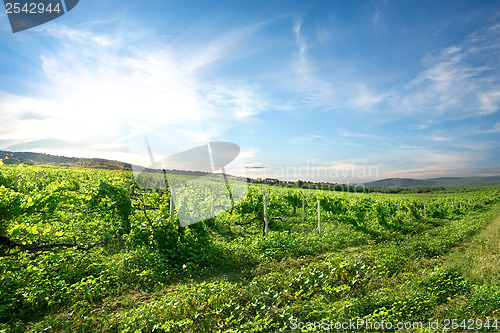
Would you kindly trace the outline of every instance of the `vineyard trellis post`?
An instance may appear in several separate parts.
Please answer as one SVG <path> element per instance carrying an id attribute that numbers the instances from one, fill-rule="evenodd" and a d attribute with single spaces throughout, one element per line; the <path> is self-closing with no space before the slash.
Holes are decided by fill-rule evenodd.
<path id="1" fill-rule="evenodd" d="M 305 220 L 305 198 L 303 192 L 302 194 L 302 222 L 306 221 Z"/>
<path id="2" fill-rule="evenodd" d="M 268 219 L 267 202 L 267 197 L 264 193 L 264 224 L 265 222 L 264 232 L 266 239 L 268 236 Z"/>
<path id="3" fill-rule="evenodd" d="M 215 191 L 212 191 L 211 209 L 211 213 L 212 217 L 214 220 L 215 223 L 215 202 L 216 196 Z"/>
<path id="4" fill-rule="evenodd" d="M 174 200 L 172 195 L 171 194 L 170 201 L 170 220 L 173 225 L 174 223 Z"/>
<path id="5" fill-rule="evenodd" d="M 320 205 L 320 201 L 318 198 L 317 203 L 318 220 L 318 234 L 321 235 L 321 214 Z"/>

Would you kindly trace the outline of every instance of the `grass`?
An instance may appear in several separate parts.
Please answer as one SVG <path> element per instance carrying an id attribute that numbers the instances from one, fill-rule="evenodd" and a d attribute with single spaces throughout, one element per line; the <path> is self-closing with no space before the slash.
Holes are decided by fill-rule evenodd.
<path id="1" fill-rule="evenodd" d="M 483 230 L 469 240 L 458 247 L 453 249 L 450 254 L 446 257 L 447 266 L 456 268 L 464 277 L 473 282 L 483 282 L 492 285 L 500 285 L 500 215 L 491 221 Z"/>
<path id="2" fill-rule="evenodd" d="M 126 190 L 126 182 L 115 173 L 100 171 L 89 173 L 45 168 L 44 178 L 37 177 L 30 169 L 15 169 L 25 180 L 13 183 L 7 174 L 3 182 L 12 187 L 2 188 L 0 206 L 12 216 L 4 230 L 10 237 L 26 243 L 99 243 L 96 247 L 83 251 L 73 248 L 29 256 L 20 253 L 15 256 L 0 257 L 0 332 L 236 332 L 287 332 L 292 322 L 312 322 L 324 319 L 339 322 L 360 319 L 375 321 L 429 321 L 458 318 L 498 319 L 500 304 L 499 240 L 500 206 L 496 188 L 469 189 L 455 193 L 411 195 L 365 195 L 334 193 L 329 199 L 320 192 L 306 191 L 312 208 L 318 194 L 323 199 L 322 234 L 318 235 L 316 213 L 311 207 L 304 222 L 283 200 L 283 193 L 270 193 L 271 215 L 283 218 L 271 221 L 269 238 L 262 238 L 262 221 L 243 226 L 235 225 L 251 219 L 257 212 L 253 207 L 246 212 L 220 215 L 213 221 L 178 230 L 170 221 L 168 201 L 157 192 L 143 193 L 149 207 L 160 207 L 145 213 L 136 201 L 129 216 L 130 232 L 120 233 L 124 226 L 119 203 L 126 204 L 118 194 Z M 362 211 L 364 206 L 382 208 L 382 215 L 374 209 Z M 80 186 L 74 186 L 76 176 L 81 178 Z M 23 210 L 11 209 L 21 202 Z"/>
<path id="3" fill-rule="evenodd" d="M 266 246 L 279 249 L 276 257 L 272 254 L 265 260 L 243 260 L 238 267 L 228 268 L 224 271 L 207 270 L 200 276 L 188 277 L 197 271 L 181 273 L 174 282 L 159 284 L 148 292 L 143 289 L 124 289 L 121 295 L 112 294 L 100 301 L 81 301 L 46 316 L 40 321 L 31 323 L 26 329 L 34 332 L 49 331 L 72 332 L 152 332 L 220 331 L 225 332 L 264 332 L 287 331 L 291 320 L 316 321 L 326 318 L 337 321 L 347 321 L 352 318 L 364 318 L 368 320 L 416 320 L 429 321 L 447 318 L 499 318 L 500 287 L 498 283 L 498 234 L 500 206 L 496 205 L 492 209 L 457 220 L 422 237 L 412 236 L 407 238 L 406 243 L 392 242 L 359 245 L 305 256 L 299 254 L 285 257 L 281 254 L 294 249 L 287 249 L 286 238 L 270 239 Z"/>

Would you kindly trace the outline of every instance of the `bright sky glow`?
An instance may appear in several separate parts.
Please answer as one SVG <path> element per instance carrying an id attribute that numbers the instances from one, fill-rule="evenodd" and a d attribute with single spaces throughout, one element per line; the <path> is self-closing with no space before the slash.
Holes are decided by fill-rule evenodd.
<path id="1" fill-rule="evenodd" d="M 0 18 L 0 150 L 31 151 L 71 156 L 107 158 L 135 162 L 128 152 L 130 138 L 144 130 L 175 136 L 184 150 L 195 147 L 209 140 L 234 142 L 241 147 L 248 177 L 356 182 L 391 177 L 429 178 L 447 176 L 500 175 L 500 3 L 495 1 L 206 1 L 151 1 L 82 0 L 72 11 L 54 21 L 13 35 L 2 4 Z"/>

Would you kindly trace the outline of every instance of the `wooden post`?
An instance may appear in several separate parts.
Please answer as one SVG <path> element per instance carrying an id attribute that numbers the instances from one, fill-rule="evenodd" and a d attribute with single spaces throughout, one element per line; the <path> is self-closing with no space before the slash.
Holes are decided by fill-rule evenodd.
<path id="1" fill-rule="evenodd" d="M 320 201 L 318 198 L 317 203 L 318 219 L 318 234 L 321 235 L 321 214 L 320 205 Z"/>
<path id="2" fill-rule="evenodd" d="M 172 224 L 174 224 L 174 213 L 175 215 L 174 206 L 174 202 L 173 197 L 171 194 L 170 203 L 170 219 Z"/>
<path id="3" fill-rule="evenodd" d="M 264 195 L 264 221 L 265 225 L 264 232 L 266 239 L 268 236 L 268 220 L 267 203 L 267 197 L 268 196 Z"/>
<path id="4" fill-rule="evenodd" d="M 303 193 L 302 195 L 302 222 L 306 221 L 305 220 L 305 198 Z"/>
<path id="5" fill-rule="evenodd" d="M 211 210 L 212 216 L 214 219 L 215 217 L 215 204 L 214 206 L 215 199 L 216 197 L 215 192 L 212 192 Z"/>
<path id="6" fill-rule="evenodd" d="M 398 200 L 397 207 L 399 213 L 400 211 L 400 203 Z"/>
<path id="7" fill-rule="evenodd" d="M 427 218 L 426 211 L 426 203 L 424 203 L 424 218 Z"/>

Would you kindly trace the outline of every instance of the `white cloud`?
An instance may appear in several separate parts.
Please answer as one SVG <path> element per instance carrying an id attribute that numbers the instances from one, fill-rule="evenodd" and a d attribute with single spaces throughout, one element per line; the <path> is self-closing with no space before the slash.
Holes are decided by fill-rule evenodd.
<path id="1" fill-rule="evenodd" d="M 406 177 L 413 178 L 428 178 L 446 176 L 463 176 L 472 168 L 479 163 L 488 159 L 488 154 L 485 152 L 465 150 L 467 151 L 449 151 L 418 147 L 407 147 L 403 148 L 398 148 L 390 150 L 382 154 L 375 154 L 369 157 L 372 161 L 383 161 L 386 166 L 380 169 L 380 178 L 388 178 L 397 177 L 402 178 Z"/>
<path id="2" fill-rule="evenodd" d="M 483 130 L 485 129 L 480 130 L 478 129 L 473 131 L 472 134 L 490 134 L 499 133 L 500 131 L 500 122 L 498 122 L 490 129 Z"/>
<path id="3" fill-rule="evenodd" d="M 424 130 L 430 127 L 429 126 L 428 124 L 418 124 L 420 125 L 416 126 L 416 129 L 420 130 Z"/>
<path id="4" fill-rule="evenodd" d="M 482 92 L 478 94 L 478 95 L 481 105 L 482 112 L 479 113 L 482 115 L 486 115 L 496 113 L 500 108 L 500 90 L 496 90 L 498 91 L 491 91 L 482 93 Z"/>
<path id="5" fill-rule="evenodd" d="M 401 89 L 397 89 L 390 99 L 392 106 L 403 112 L 433 112 L 438 114 L 451 113 L 456 117 L 491 114 L 498 111 L 500 100 L 500 73 L 499 66 L 500 46 L 499 48 L 500 38 L 487 29 L 477 31 L 457 45 L 453 45 L 443 49 L 439 52 L 428 56 L 423 60 L 424 68 L 418 75 Z"/>
<path id="6" fill-rule="evenodd" d="M 378 94 L 373 92 L 366 84 L 359 84 L 357 88 L 353 97 L 352 98 L 351 105 L 356 108 L 367 109 L 372 107 L 382 102 L 387 99 L 391 95 L 388 93 Z"/>
<path id="7" fill-rule="evenodd" d="M 440 142 L 448 142 L 454 139 L 453 137 L 444 136 L 438 135 L 432 135 L 431 138 L 433 141 Z"/>
<path id="8" fill-rule="evenodd" d="M 0 101 L 0 140 L 29 140 L 49 138 L 73 142 L 80 156 L 111 157 L 109 150 L 123 151 L 127 146 L 126 136 L 138 129 L 147 129 L 151 132 L 181 136 L 185 140 L 176 140 L 181 146 L 190 144 L 190 138 L 198 142 L 204 137 L 223 134 L 212 130 L 202 135 L 200 122 L 217 120 L 227 125 L 220 127 L 221 132 L 233 122 L 247 119 L 263 111 L 266 103 L 253 85 L 241 82 L 219 80 L 215 82 L 200 79 L 197 74 L 212 62 L 219 61 L 234 51 L 242 41 L 258 29 L 258 24 L 234 31 L 206 43 L 206 52 L 191 58 L 185 55 L 197 53 L 189 49 L 178 50 L 170 46 L 133 48 L 130 43 L 122 56 L 117 56 L 114 36 L 98 34 L 86 29 L 76 30 L 59 25 L 49 30 L 49 34 L 60 41 L 55 49 L 46 49 L 42 58 L 42 67 L 50 82 L 46 88 L 44 98 L 17 95 L 4 93 Z M 30 112 L 39 115 L 34 119 L 22 119 Z M 65 154 L 72 154 L 66 150 Z"/>
<path id="9" fill-rule="evenodd" d="M 235 119 L 243 121 L 248 118 L 256 115 L 264 111 L 268 105 L 267 101 L 263 99 L 258 87 L 244 82 L 236 81 L 221 81 L 211 84 L 209 88 L 206 96 L 207 102 L 212 104 L 213 107 L 231 111 L 229 114 Z"/>
<path id="10" fill-rule="evenodd" d="M 354 111 L 376 110 L 378 112 L 404 114 L 427 114 L 430 120 L 439 119 L 446 115 L 447 119 L 454 118 L 464 118 L 492 114 L 498 111 L 500 107 L 500 40 L 496 31 L 486 28 L 478 30 L 466 37 L 461 42 L 446 47 L 430 54 L 422 60 L 422 69 L 409 80 L 392 88 L 379 88 L 369 79 L 361 79 L 354 69 L 349 69 L 348 64 L 335 64 L 335 57 L 330 64 L 316 62 L 313 53 L 319 45 L 313 45 L 314 40 L 323 46 L 330 37 L 333 25 L 325 29 L 324 25 L 316 24 L 315 39 L 311 41 L 306 38 L 303 20 L 295 20 L 292 30 L 295 38 L 296 52 L 293 67 L 296 76 L 293 82 L 297 94 L 293 100 L 294 105 L 320 108 L 324 110 L 336 110 L 344 108 Z M 372 17 L 374 24 L 383 25 L 383 16 L 377 8 Z M 336 78 L 341 73 L 342 82 Z"/>
<path id="11" fill-rule="evenodd" d="M 259 154 L 259 150 L 252 148 L 251 148 L 241 151 L 240 155 L 243 159 L 251 161 L 252 160 Z"/>
<path id="12" fill-rule="evenodd" d="M 116 40 L 105 35 L 101 34 L 97 34 L 93 32 L 86 30 L 79 30 L 67 27 L 62 25 L 57 24 L 53 24 L 44 30 L 44 32 L 62 41 L 79 44 L 86 44 L 91 43 L 102 47 L 106 47 L 115 45 Z"/>

